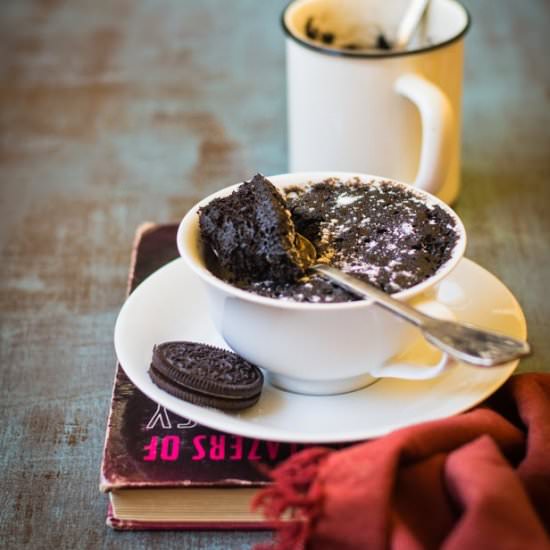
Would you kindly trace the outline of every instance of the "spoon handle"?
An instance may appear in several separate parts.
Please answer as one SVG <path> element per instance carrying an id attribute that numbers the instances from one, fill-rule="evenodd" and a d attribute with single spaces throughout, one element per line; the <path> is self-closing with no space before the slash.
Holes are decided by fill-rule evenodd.
<path id="1" fill-rule="evenodd" d="M 404 303 L 393 298 L 377 288 L 352 276 L 326 265 L 317 264 L 311 269 L 356 295 L 371 299 L 379 305 L 418 327 L 429 342 L 458 360 L 478 366 L 487 367 L 500 365 L 531 353 L 528 343 L 498 333 L 492 332 L 467 324 L 456 322 L 440 320 L 426 315 Z"/>
<path id="2" fill-rule="evenodd" d="M 396 38 L 394 45 L 395 49 L 404 49 L 411 39 L 417 26 L 425 11 L 430 0 L 412 0 L 398 28 Z"/>
<path id="3" fill-rule="evenodd" d="M 359 295 L 368 299 L 373 299 L 379 305 L 391 311 L 404 319 L 413 323 L 417 326 L 422 327 L 430 318 L 426 315 L 408 305 L 397 300 L 377 288 L 339 270 L 323 264 L 316 264 L 312 269 L 322 274 L 336 282 L 341 286 L 355 294 Z"/>

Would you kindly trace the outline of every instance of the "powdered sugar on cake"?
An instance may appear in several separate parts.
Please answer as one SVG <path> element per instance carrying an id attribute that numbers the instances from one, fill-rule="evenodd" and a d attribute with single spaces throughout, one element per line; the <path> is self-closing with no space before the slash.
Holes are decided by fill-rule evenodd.
<path id="1" fill-rule="evenodd" d="M 297 231 L 311 240 L 317 249 L 319 261 L 331 265 L 371 283 L 389 293 L 393 293 L 412 287 L 434 274 L 451 256 L 458 237 L 453 218 L 438 205 L 417 196 L 412 189 L 389 182 L 373 182 L 366 184 L 357 180 L 343 181 L 332 179 L 302 187 L 288 188 L 284 194 Z M 256 282 L 249 289 L 256 293 L 281 299 L 310 302 L 335 302 L 355 300 L 353 296 L 313 274 L 295 282 L 282 284 L 271 281 Z"/>
<path id="2" fill-rule="evenodd" d="M 419 270 L 411 259 L 416 253 L 415 248 L 423 231 L 421 226 L 417 232 L 418 222 L 417 217 L 419 205 L 426 208 L 416 197 L 406 194 L 397 198 L 394 190 L 385 190 L 378 185 L 373 184 L 366 195 L 363 184 L 350 191 L 345 185 L 341 194 L 337 194 L 334 206 L 327 211 L 332 217 L 328 221 L 321 224 L 321 241 L 327 247 L 320 259 L 356 276 L 362 276 L 379 287 L 382 270 L 388 274 L 382 278 L 388 279 L 385 290 L 396 292 L 403 289 L 419 282 L 415 276 Z M 353 240 L 351 246 L 339 246 L 339 239 Z M 395 208 L 400 210 L 397 218 L 393 213 Z M 392 196 L 392 202 L 385 200 L 388 195 Z M 436 220 L 428 220 L 429 225 L 433 225 Z M 354 230 L 358 225 L 362 231 Z M 311 187 L 306 193 L 312 193 Z M 338 189 L 341 184 L 334 184 Z M 375 211 L 371 208 L 375 204 Z M 368 200 L 372 197 L 374 201 Z"/>

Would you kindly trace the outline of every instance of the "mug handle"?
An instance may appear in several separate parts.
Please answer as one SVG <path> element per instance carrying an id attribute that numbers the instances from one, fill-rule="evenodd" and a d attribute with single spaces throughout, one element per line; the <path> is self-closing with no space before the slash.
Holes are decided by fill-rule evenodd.
<path id="1" fill-rule="evenodd" d="M 396 378 L 412 380 L 425 380 L 433 378 L 456 365 L 457 361 L 446 353 L 437 350 L 425 341 L 420 334 L 418 341 L 413 344 L 412 349 L 409 349 L 393 357 L 369 372 L 373 377 Z M 452 311 L 444 305 L 434 299 L 414 305 L 417 309 L 425 313 L 441 319 L 450 320 L 455 320 L 456 318 Z M 424 356 L 428 353 L 433 356 L 427 365 L 425 361 L 413 362 L 408 360 L 406 356 L 417 355 L 419 347 L 424 349 Z"/>
<path id="2" fill-rule="evenodd" d="M 416 74 L 405 74 L 396 80 L 395 89 L 399 94 L 411 100 L 417 107 L 420 113 L 422 124 L 422 145 L 419 168 L 415 179 L 414 186 L 434 194 L 438 194 L 446 179 L 451 158 L 452 130 L 455 122 L 451 104 L 447 96 L 440 88 L 423 77 Z"/>

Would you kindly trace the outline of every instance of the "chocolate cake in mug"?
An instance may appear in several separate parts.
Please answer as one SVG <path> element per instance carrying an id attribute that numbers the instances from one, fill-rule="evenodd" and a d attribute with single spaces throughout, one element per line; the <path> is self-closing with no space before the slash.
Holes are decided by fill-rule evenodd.
<path id="1" fill-rule="evenodd" d="M 308 238 L 316 248 L 319 262 L 331 265 L 366 281 L 391 294 L 413 287 L 435 274 L 452 256 L 458 237 L 455 219 L 436 203 L 431 203 L 407 186 L 389 181 L 362 182 L 357 178 L 346 180 L 333 178 L 298 186 L 288 186 L 279 190 L 260 174 L 243 184 L 229 195 L 213 200 L 199 210 L 200 231 L 209 270 L 219 278 L 239 288 L 263 296 L 296 302 L 327 303 L 354 301 L 356 297 L 315 274 L 308 273 L 296 247 L 296 232 Z"/>

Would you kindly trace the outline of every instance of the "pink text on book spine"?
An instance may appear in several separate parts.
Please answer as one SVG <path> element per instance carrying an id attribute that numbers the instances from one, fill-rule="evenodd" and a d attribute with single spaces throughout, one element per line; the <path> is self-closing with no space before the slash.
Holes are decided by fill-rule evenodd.
<path id="1" fill-rule="evenodd" d="M 144 447 L 144 453 L 143 460 L 149 462 L 160 461 L 171 462 L 180 459 L 190 459 L 194 461 L 207 460 L 219 461 L 223 460 L 236 461 L 244 460 L 251 461 L 269 460 L 273 461 L 278 459 L 282 444 L 276 442 L 253 439 L 246 439 L 240 436 L 220 434 L 210 435 L 200 434 L 193 437 L 191 441 L 191 448 L 187 449 L 182 446 L 182 435 L 151 436 L 149 441 Z M 295 453 L 301 446 L 297 444 L 290 444 L 290 454 Z M 183 456 L 185 451 L 188 456 Z"/>

